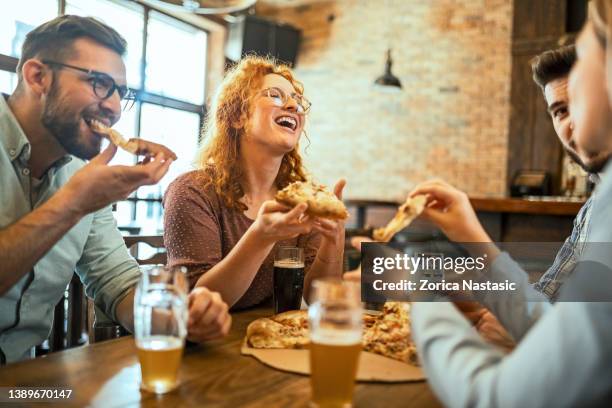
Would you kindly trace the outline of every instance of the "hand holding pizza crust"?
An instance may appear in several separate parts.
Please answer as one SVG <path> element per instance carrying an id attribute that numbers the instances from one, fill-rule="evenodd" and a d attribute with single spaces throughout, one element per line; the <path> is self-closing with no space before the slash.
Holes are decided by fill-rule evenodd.
<path id="1" fill-rule="evenodd" d="M 374 230 L 373 235 L 374 240 L 378 242 L 388 242 L 392 239 L 394 235 L 410 225 L 423 211 L 425 207 L 426 199 L 425 195 L 415 195 L 407 198 L 405 202 L 399 207 L 394 217 L 385 227 Z"/>
<path id="2" fill-rule="evenodd" d="M 110 144 L 108 147 L 73 175 L 62 190 L 66 196 L 67 208 L 77 214 L 84 215 L 100 209 L 112 203 L 125 199 L 140 186 L 156 184 L 167 172 L 173 161 L 173 157 L 167 157 L 161 151 L 141 164 L 132 166 L 118 165 L 108 165 L 118 149 L 114 144 Z"/>
<path id="3" fill-rule="evenodd" d="M 427 195 L 427 201 L 423 213 L 424 216 L 438 226 L 446 235 L 451 240 L 457 242 L 491 242 L 490 238 L 480 223 L 471 205 L 467 194 L 455 188 L 442 180 L 432 180 L 420 184 L 410 193 L 409 197 L 414 197 L 418 195 Z"/>

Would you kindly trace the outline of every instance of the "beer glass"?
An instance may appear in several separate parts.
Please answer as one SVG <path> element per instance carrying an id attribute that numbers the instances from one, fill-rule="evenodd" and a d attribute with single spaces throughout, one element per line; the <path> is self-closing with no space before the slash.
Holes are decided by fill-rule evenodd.
<path id="1" fill-rule="evenodd" d="M 310 362 L 312 397 L 311 406 L 324 408 L 351 407 L 355 380 L 361 348 L 362 328 L 362 309 L 360 299 L 360 287 L 358 283 L 331 279 L 323 279 L 313 282 L 310 306 L 308 311 L 310 332 Z"/>
<path id="2" fill-rule="evenodd" d="M 142 373 L 141 388 L 145 390 L 159 394 L 168 392 L 175 388 L 178 383 L 177 378 L 187 330 L 188 306 L 187 296 L 188 286 L 185 268 L 170 268 L 162 266 L 142 267 L 140 280 L 136 290 L 134 305 L 134 334 Z"/>
<path id="3" fill-rule="evenodd" d="M 284 246 L 278 248 L 275 254 L 273 281 L 273 298 L 275 313 L 279 313 L 290 310 L 299 310 L 301 305 L 304 277 L 304 253 L 302 248 Z"/>

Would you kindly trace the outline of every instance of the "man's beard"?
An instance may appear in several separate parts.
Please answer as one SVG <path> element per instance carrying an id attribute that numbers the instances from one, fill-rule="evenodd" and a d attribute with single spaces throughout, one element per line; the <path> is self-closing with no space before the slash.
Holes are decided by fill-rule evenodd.
<path id="1" fill-rule="evenodd" d="M 62 146 L 67 153 L 88 161 L 98 154 L 99 154 L 101 146 L 101 140 L 88 142 L 87 137 L 81 134 L 80 125 L 84 112 L 75 112 L 70 109 L 70 104 L 62 102 L 58 95 L 58 90 L 57 83 L 54 81 L 47 97 L 41 116 L 41 122 L 45 127 L 57 140 Z"/>
<path id="2" fill-rule="evenodd" d="M 588 173 L 600 173 L 604 168 L 609 160 L 611 156 L 610 154 L 596 158 L 588 164 L 584 163 L 582 159 L 578 155 L 575 151 L 567 148 L 564 149 L 570 158 L 576 163 L 585 171 Z"/>

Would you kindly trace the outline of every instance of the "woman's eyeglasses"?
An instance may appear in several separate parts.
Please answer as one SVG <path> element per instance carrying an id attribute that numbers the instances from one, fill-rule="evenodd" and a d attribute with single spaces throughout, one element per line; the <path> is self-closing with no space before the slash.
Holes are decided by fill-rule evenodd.
<path id="1" fill-rule="evenodd" d="M 261 91 L 262 94 L 272 99 L 275 105 L 279 107 L 282 107 L 286 105 L 290 97 L 297 103 L 297 112 L 304 114 L 308 113 L 312 105 L 305 97 L 299 94 L 295 93 L 288 94 L 281 89 L 276 87 L 270 87 L 272 88 L 267 88 Z"/>
<path id="2" fill-rule="evenodd" d="M 111 76 L 105 73 L 93 70 L 83 68 L 67 64 L 49 60 L 43 60 L 42 63 L 62 69 L 72 69 L 87 74 L 95 95 L 103 100 L 107 99 L 113 95 L 116 90 L 123 104 L 123 109 L 127 110 L 131 109 L 135 102 L 135 95 L 134 91 L 124 85 L 119 86 Z"/>

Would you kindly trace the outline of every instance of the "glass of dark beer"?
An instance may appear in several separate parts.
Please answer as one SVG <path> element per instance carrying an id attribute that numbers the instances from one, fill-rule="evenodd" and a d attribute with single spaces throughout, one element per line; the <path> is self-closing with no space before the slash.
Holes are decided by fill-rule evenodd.
<path id="1" fill-rule="evenodd" d="M 273 284 L 273 297 L 275 313 L 279 313 L 290 310 L 296 310 L 300 309 L 302 299 L 304 276 L 304 255 L 303 248 L 282 246 L 278 248 L 275 254 Z"/>

